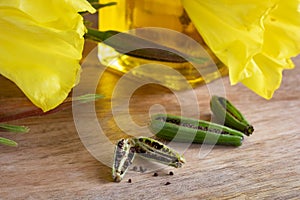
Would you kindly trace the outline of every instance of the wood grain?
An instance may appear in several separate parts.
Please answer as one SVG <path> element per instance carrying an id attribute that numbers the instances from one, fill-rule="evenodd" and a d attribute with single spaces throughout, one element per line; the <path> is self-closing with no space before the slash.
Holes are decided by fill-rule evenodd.
<path id="1" fill-rule="evenodd" d="M 20 146 L 16 148 L 0 146 L 0 199 L 298 199 L 300 192 L 300 117 L 300 86 L 300 56 L 295 60 L 297 67 L 293 70 L 285 71 L 281 88 L 276 92 L 272 100 L 266 101 L 241 85 L 230 86 L 227 76 L 221 79 L 226 91 L 226 95 L 245 115 L 255 128 L 254 134 L 250 137 L 245 138 L 244 144 L 239 148 L 216 146 L 205 156 L 202 155 L 209 146 L 191 145 L 184 154 L 187 161 L 183 168 L 179 169 L 158 166 L 141 160 L 137 160 L 134 164 L 148 169 L 144 173 L 130 170 L 123 181 L 119 183 L 112 182 L 111 173 L 111 168 L 100 162 L 91 155 L 81 142 L 75 126 L 72 109 L 41 117 L 34 117 L 14 121 L 10 123 L 29 126 L 31 130 L 28 134 L 0 134 L 4 136 L 16 140 Z M 132 119 L 141 126 L 147 125 L 149 118 L 149 110 L 153 104 L 162 104 L 167 112 L 177 114 L 181 112 L 179 102 L 171 91 L 161 87 L 148 85 L 140 88 L 131 96 L 129 109 Z M 112 142 L 125 135 L 116 123 L 111 108 L 113 89 L 120 76 L 105 71 L 96 90 L 107 96 L 94 104 L 98 120 L 104 131 Z M 16 112 L 24 106 L 32 106 L 18 88 L 5 78 L 0 77 L 1 108 L 0 113 Z M 210 119 L 209 102 L 210 95 L 206 86 L 200 86 L 195 89 L 198 105 L 202 118 Z M 192 111 L 194 105 L 189 105 L 190 99 L 186 98 L 186 111 Z M 185 91 L 180 94 L 188 97 L 192 95 L 192 91 Z M 174 171 L 174 176 L 168 175 L 169 171 Z M 154 171 L 158 173 L 158 177 L 153 177 Z M 202 147 L 201 157 L 199 157 L 200 147 Z M 127 182 L 128 178 L 132 179 L 132 183 Z M 171 185 L 164 185 L 169 181 Z"/>

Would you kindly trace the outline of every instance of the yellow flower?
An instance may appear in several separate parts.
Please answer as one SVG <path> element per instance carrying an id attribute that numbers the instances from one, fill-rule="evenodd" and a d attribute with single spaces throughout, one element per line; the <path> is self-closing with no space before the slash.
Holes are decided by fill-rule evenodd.
<path id="1" fill-rule="evenodd" d="M 79 81 L 80 66 L 79 62 L 81 58 L 83 49 L 85 28 L 82 16 L 77 12 L 84 11 L 95 12 L 94 8 L 85 0 L 67 0 L 47 1 L 25 0 L 0 0 L 0 24 L 1 28 L 0 37 L 0 74 L 13 81 L 35 105 L 46 111 L 54 108 L 64 101 L 71 89 Z"/>
<path id="2" fill-rule="evenodd" d="M 270 99 L 277 88 L 279 88 L 281 82 L 283 69 L 290 69 L 294 67 L 291 57 L 297 56 L 300 52 L 300 5 L 299 0 L 291 0 L 287 1 L 277 0 L 268 0 L 264 1 L 258 0 L 245 0 L 241 1 L 225 0 L 213 0 L 209 1 L 199 0 L 182 0 L 184 6 L 191 19 L 207 44 L 221 61 L 229 68 L 229 76 L 232 85 L 241 82 L 249 88 L 266 99 Z"/>

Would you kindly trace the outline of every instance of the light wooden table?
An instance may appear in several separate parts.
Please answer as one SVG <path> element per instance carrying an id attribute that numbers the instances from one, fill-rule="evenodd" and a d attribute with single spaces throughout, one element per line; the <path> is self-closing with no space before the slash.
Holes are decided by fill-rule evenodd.
<path id="1" fill-rule="evenodd" d="M 0 199 L 299 199 L 300 189 L 300 93 L 300 56 L 295 61 L 298 66 L 293 70 L 285 71 L 281 87 L 269 101 L 263 99 L 241 85 L 230 86 L 227 76 L 221 79 L 224 84 L 227 98 L 231 100 L 245 115 L 255 128 L 254 135 L 246 138 L 242 146 L 237 148 L 220 146 L 215 146 L 205 157 L 199 158 L 199 152 L 201 145 L 191 145 L 184 154 L 187 162 L 181 169 L 161 168 L 148 168 L 145 173 L 129 171 L 121 183 L 112 182 L 111 173 L 111 168 L 95 159 L 83 145 L 77 133 L 71 109 L 41 117 L 33 117 L 14 121 L 10 123 L 29 126 L 30 132 L 22 135 L 12 134 L 0 134 L 15 140 L 20 144 L 18 148 L 0 146 Z M 146 125 L 149 119 L 149 108 L 154 104 L 162 104 L 168 113 L 180 114 L 180 106 L 176 99 L 175 95 L 166 89 L 155 86 L 143 86 L 132 95 L 130 102 L 130 114 L 137 124 Z M 102 93 L 107 97 L 96 102 L 95 108 L 99 122 L 112 141 L 119 137 L 123 134 L 116 124 L 111 109 L 111 97 L 114 85 L 120 76 L 106 72 L 98 87 L 97 92 Z M 5 115 L 31 108 L 31 104 L 15 85 L 0 76 L 0 114 Z M 195 88 L 198 104 L 203 118 L 210 117 L 209 102 L 210 94 L 205 86 Z M 190 101 L 189 96 L 192 91 L 186 91 L 181 94 L 186 96 L 186 104 Z M 153 171 L 158 173 L 158 177 L 153 177 Z M 174 171 L 174 176 L 168 175 L 169 171 Z M 147 163 L 140 161 L 137 166 Z M 191 105 L 185 109 L 193 109 Z M 130 178 L 132 183 L 126 182 Z M 166 181 L 172 184 L 165 185 Z"/>

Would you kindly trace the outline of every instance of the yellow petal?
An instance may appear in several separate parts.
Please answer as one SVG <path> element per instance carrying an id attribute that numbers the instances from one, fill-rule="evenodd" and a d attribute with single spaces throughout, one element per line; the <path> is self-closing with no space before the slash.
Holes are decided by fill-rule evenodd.
<path id="1" fill-rule="evenodd" d="M 263 27 L 262 20 L 268 13 L 273 4 L 271 1 L 248 0 L 243 2 L 237 1 L 214 0 L 210 1 L 194 0 L 183 0 L 183 4 L 195 26 L 207 44 L 222 62 L 229 67 L 230 79 L 232 84 L 236 84 L 238 81 L 247 77 L 248 73 L 245 69 L 246 65 L 252 57 L 261 51 L 263 38 Z"/>
<path id="2" fill-rule="evenodd" d="M 79 60 L 80 62 L 84 41 L 83 35 L 85 29 L 82 18 L 77 12 L 82 10 L 77 7 L 81 4 L 67 3 L 70 1 L 56 1 L 56 5 L 52 4 L 53 7 L 48 6 L 50 1 L 36 1 L 29 6 L 22 3 L 30 1 L 18 1 L 14 0 L 15 5 L 4 5 L 6 1 L 0 1 L 0 22 L 1 26 L 0 41 L 0 73 L 15 83 L 35 105 L 46 111 L 54 108 L 64 101 L 74 85 L 78 82 L 80 69 Z M 35 3 L 40 6 L 36 8 L 42 8 L 43 13 L 37 13 L 35 9 Z M 25 12 L 21 9 L 23 6 L 27 7 Z M 58 14 L 55 17 L 52 12 Z M 66 22 L 68 17 L 68 24 Z M 61 18 L 62 22 L 59 22 Z"/>
<path id="3" fill-rule="evenodd" d="M 80 34 L 84 34 L 84 29 L 82 25 L 82 21 L 78 21 L 78 17 L 80 17 L 77 12 L 88 11 L 91 13 L 97 12 L 86 0 L 67 0 L 47 1 L 25 0 L 9 0 L 11 1 L 4 0 L 0 0 L 0 7 L 7 7 L 16 8 L 21 11 L 22 11 L 30 16 L 36 21 L 40 24 L 53 28 L 60 30 L 72 29 L 76 30 Z"/>
<path id="4" fill-rule="evenodd" d="M 265 30 L 263 50 L 266 53 L 275 58 L 280 58 L 278 59 L 294 57 L 298 55 L 300 51 L 300 1 L 294 0 L 288 1 L 280 1 L 276 9 L 272 10 L 264 22 L 265 26 Z"/>
<path id="5" fill-rule="evenodd" d="M 259 95 L 267 99 L 271 99 L 275 90 L 279 88 L 282 78 L 282 72 L 284 68 L 292 68 L 294 65 L 290 59 L 276 59 L 265 54 L 261 53 L 253 57 L 252 62 L 248 63 L 247 67 L 252 74 L 247 78 L 243 79 L 241 82 L 250 89 Z"/>
<path id="6" fill-rule="evenodd" d="M 264 98 L 268 99 L 272 98 L 274 91 L 280 87 L 282 76 L 282 71 L 285 69 L 292 69 L 294 65 L 290 58 L 299 54 L 300 52 L 300 35 L 295 33 L 300 33 L 300 12 L 297 10 L 299 6 L 299 1 L 280 1 L 276 8 L 271 11 L 264 21 L 265 27 L 263 47 L 261 53 L 255 55 L 251 61 L 247 66 L 248 70 L 252 72 L 252 75 L 248 78 L 240 81 L 246 86 Z"/>
<path id="7" fill-rule="evenodd" d="M 243 1 L 223 0 L 204 1 L 200 0 L 183 0 L 183 4 L 196 27 L 207 44 L 221 61 L 229 68 L 229 76 L 232 85 L 241 82 L 255 92 L 265 98 L 270 99 L 274 92 L 280 85 L 282 77 L 282 70 L 292 68 L 295 67 L 290 58 L 299 54 L 300 50 L 300 32 L 300 8 L 298 0 L 285 1 L 275 0 L 264 1 L 252 0 Z"/>

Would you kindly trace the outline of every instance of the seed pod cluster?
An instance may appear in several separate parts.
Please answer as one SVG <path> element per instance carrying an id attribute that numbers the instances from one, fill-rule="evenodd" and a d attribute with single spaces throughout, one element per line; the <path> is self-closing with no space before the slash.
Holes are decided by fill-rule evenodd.
<path id="1" fill-rule="evenodd" d="M 179 153 L 160 142 L 151 138 L 145 137 L 136 137 L 138 138 L 120 139 L 117 143 L 115 149 L 114 156 L 114 160 L 112 168 L 112 176 L 115 182 L 119 182 L 122 180 L 129 167 L 132 163 L 136 155 L 140 156 L 144 158 L 170 166 L 177 168 L 181 167 L 185 162 L 185 160 Z"/>
<path id="2" fill-rule="evenodd" d="M 225 122 L 225 126 L 207 121 L 182 117 L 168 114 L 158 114 L 152 115 L 151 119 L 150 130 L 159 138 L 181 142 L 188 142 L 212 144 L 217 144 L 239 146 L 241 145 L 245 134 L 248 136 L 254 131 L 253 126 L 249 124 L 245 118 L 237 108 L 233 104 L 223 97 L 213 96 L 210 103 L 211 109 L 218 120 Z M 113 178 L 116 182 L 120 182 L 123 178 L 130 165 L 131 165 L 136 155 L 140 156 L 147 159 L 177 168 L 181 167 L 185 163 L 185 159 L 177 152 L 164 144 L 151 138 L 143 137 L 138 137 L 136 138 L 122 139 L 118 141 L 115 148 L 114 161 L 112 169 Z M 166 182 L 166 185 L 171 183 Z M 170 173 L 171 176 L 174 173 Z"/>
<path id="3" fill-rule="evenodd" d="M 195 119 L 188 118 L 167 114 L 156 114 L 151 116 L 151 122 L 149 127 L 152 132 L 159 138 L 167 140 L 171 140 L 179 142 L 191 142 L 196 143 L 215 144 L 226 145 L 241 146 L 244 136 L 245 135 L 249 135 L 254 131 L 253 126 L 250 125 L 245 118 L 238 109 L 232 105 L 229 101 L 221 97 L 213 96 L 210 104 L 213 112 L 217 119 L 225 121 L 225 126 L 211 122 Z"/>
<path id="4" fill-rule="evenodd" d="M 242 133 L 233 129 L 213 123 L 202 120 L 198 120 L 194 119 L 177 116 L 166 114 L 157 114 L 152 116 L 150 128 L 153 133 L 159 138 L 167 140 L 172 140 L 178 142 L 191 142 L 195 143 L 218 144 L 240 146 L 242 143 L 243 137 Z"/>

